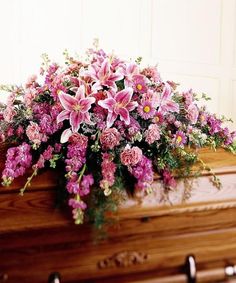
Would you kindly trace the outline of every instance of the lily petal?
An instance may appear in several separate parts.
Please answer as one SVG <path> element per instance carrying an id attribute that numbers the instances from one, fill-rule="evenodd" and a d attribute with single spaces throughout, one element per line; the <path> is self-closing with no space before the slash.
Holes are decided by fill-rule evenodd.
<path id="1" fill-rule="evenodd" d="M 65 119 L 69 119 L 70 113 L 70 111 L 66 110 L 64 110 L 60 112 L 57 117 L 57 123 L 59 123 L 65 120 Z"/>
<path id="2" fill-rule="evenodd" d="M 170 100 L 166 102 L 164 106 L 167 110 L 167 111 L 174 112 L 179 112 L 179 105 L 173 101 Z"/>
<path id="3" fill-rule="evenodd" d="M 107 86 L 108 87 L 114 91 L 117 91 L 117 86 L 115 82 L 110 80 L 106 80 L 103 84 L 103 86 Z"/>
<path id="4" fill-rule="evenodd" d="M 85 98 L 85 89 L 84 85 L 81 85 L 76 92 L 76 94 L 75 99 L 78 100 Z"/>
<path id="5" fill-rule="evenodd" d="M 130 101 L 126 107 L 127 110 L 129 111 L 133 111 L 138 105 L 139 104 L 135 101 L 131 101 L 131 103 Z"/>
<path id="6" fill-rule="evenodd" d="M 129 125 L 130 124 L 130 120 L 129 111 L 125 108 L 120 108 L 119 111 L 120 119 L 125 122 L 126 125 Z"/>
<path id="7" fill-rule="evenodd" d="M 125 89 L 117 93 L 115 97 L 115 100 L 123 105 L 127 105 L 130 101 L 132 97 L 133 91 L 133 89 L 131 88 L 125 88 Z"/>
<path id="8" fill-rule="evenodd" d="M 72 131 L 75 132 L 77 132 L 79 128 L 81 123 L 83 120 L 83 114 L 79 112 L 75 111 L 72 111 L 70 114 L 70 123 L 72 127 Z"/>
<path id="9" fill-rule="evenodd" d="M 75 93 L 77 92 L 79 87 L 73 87 L 69 89 Z"/>
<path id="10" fill-rule="evenodd" d="M 117 114 L 113 112 L 109 112 L 107 118 L 107 128 L 110 128 L 113 124 L 115 121 L 117 117 Z"/>
<path id="11" fill-rule="evenodd" d="M 90 116 L 88 112 L 87 113 L 83 113 L 83 121 L 88 124 L 91 125 L 95 125 L 95 123 L 94 123 L 90 120 Z"/>
<path id="12" fill-rule="evenodd" d="M 97 66 L 94 64 L 90 66 L 89 65 L 88 70 L 82 71 L 84 72 L 80 75 L 86 77 L 90 77 L 94 80 L 98 79 L 97 78 L 97 71 L 98 73 Z"/>
<path id="13" fill-rule="evenodd" d="M 118 72 L 114 73 L 112 73 L 109 78 L 109 80 L 114 81 L 118 81 L 122 79 L 123 79 L 124 76 L 120 73 Z"/>
<path id="14" fill-rule="evenodd" d="M 102 86 L 100 82 L 98 81 L 92 85 L 92 92 L 96 92 L 101 89 L 102 89 Z"/>
<path id="15" fill-rule="evenodd" d="M 130 75 L 134 75 L 138 74 L 138 68 L 137 64 L 133 63 L 129 63 L 131 64 L 128 64 L 126 72 L 128 76 Z"/>
<path id="16" fill-rule="evenodd" d="M 104 80 L 106 78 L 110 76 L 110 64 L 107 59 L 105 60 L 104 60 L 98 73 L 98 78 L 99 76 L 100 80 Z"/>
<path id="17" fill-rule="evenodd" d="M 72 132 L 70 128 L 65 130 L 64 130 L 61 136 L 60 141 L 62 143 L 66 143 L 69 139 L 69 138 L 72 134 Z"/>
<path id="18" fill-rule="evenodd" d="M 108 98 L 104 100 L 99 100 L 98 103 L 98 105 L 106 109 L 108 109 L 108 111 L 112 112 L 115 104 L 116 104 L 116 103 L 115 99 L 111 98 Z"/>
<path id="19" fill-rule="evenodd" d="M 92 104 L 97 100 L 93 97 L 86 97 L 88 98 L 81 99 L 79 105 L 80 103 L 81 108 L 81 112 L 84 113 L 88 111 L 91 107 L 91 103 Z"/>
<path id="20" fill-rule="evenodd" d="M 77 100 L 72 96 L 61 91 L 58 96 L 60 101 L 62 105 L 66 110 L 71 111 L 73 109 L 74 105 L 78 104 L 77 103 Z"/>
<path id="21" fill-rule="evenodd" d="M 166 100 L 170 98 L 172 90 L 171 89 L 170 85 L 167 83 L 166 83 L 162 93 L 162 97 L 161 95 L 162 100 Z"/>

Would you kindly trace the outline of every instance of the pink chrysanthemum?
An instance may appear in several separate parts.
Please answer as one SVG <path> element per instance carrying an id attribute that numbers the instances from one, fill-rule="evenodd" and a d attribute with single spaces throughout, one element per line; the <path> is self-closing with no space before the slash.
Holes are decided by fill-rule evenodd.
<path id="1" fill-rule="evenodd" d="M 186 135 L 183 133 L 185 132 L 179 131 L 178 130 L 174 136 L 174 143 L 178 146 L 184 146 L 182 145 L 186 144 L 187 140 Z"/>
<path id="2" fill-rule="evenodd" d="M 133 78 L 133 86 L 135 91 L 139 93 L 144 93 L 148 90 L 147 89 L 145 78 L 143 75 L 135 75 Z"/>
<path id="3" fill-rule="evenodd" d="M 152 122 L 157 124 L 161 124 L 164 120 L 163 114 L 160 112 L 158 112 L 156 111 L 152 120 Z"/>
<path id="4" fill-rule="evenodd" d="M 139 105 L 137 110 L 139 114 L 142 118 L 146 120 L 154 117 L 155 112 L 156 110 L 153 106 L 151 102 L 152 101 L 146 100 L 145 100 Z"/>

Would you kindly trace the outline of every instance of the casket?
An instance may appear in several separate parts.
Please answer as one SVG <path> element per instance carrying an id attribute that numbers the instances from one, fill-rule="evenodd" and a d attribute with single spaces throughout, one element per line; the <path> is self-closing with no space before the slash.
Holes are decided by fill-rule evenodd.
<path id="1" fill-rule="evenodd" d="M 75 225 L 68 210 L 55 207 L 57 177 L 59 172 L 46 171 L 37 176 L 23 196 L 19 196 L 19 190 L 25 182 L 25 177 L 15 181 L 11 187 L 0 187 L 0 282 L 47 282 L 49 274 L 53 272 L 60 272 L 61 282 L 162 282 L 196 282 L 186 274 L 186 257 L 191 254 L 195 258 L 198 282 L 222 282 L 226 279 L 224 266 L 236 264 L 236 157 L 221 149 L 216 152 L 205 148 L 201 152 L 201 157 L 213 170 L 220 177 L 222 185 L 221 190 L 214 187 L 207 172 L 196 180 L 192 180 L 192 186 L 187 198 L 183 184 L 180 182 L 176 190 L 170 191 L 167 198 L 163 198 L 162 189 L 157 180 L 155 193 L 143 199 L 130 199 L 121 206 L 117 214 L 116 220 L 103 235 L 89 224 Z"/>

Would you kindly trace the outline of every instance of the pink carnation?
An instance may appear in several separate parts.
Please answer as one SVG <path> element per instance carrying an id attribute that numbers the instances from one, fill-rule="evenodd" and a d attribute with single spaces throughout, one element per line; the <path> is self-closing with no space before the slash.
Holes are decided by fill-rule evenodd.
<path id="1" fill-rule="evenodd" d="M 145 141 L 149 144 L 151 144 L 160 139 L 160 130 L 157 124 L 153 124 L 149 125 L 148 129 L 145 133 Z"/>
<path id="2" fill-rule="evenodd" d="M 199 111 L 196 105 L 195 104 L 191 104 L 191 106 L 190 104 L 187 110 L 187 119 L 193 124 L 195 124 L 197 121 L 199 113 Z"/>
<path id="3" fill-rule="evenodd" d="M 115 177 L 116 165 L 113 161 L 113 157 L 109 154 L 107 153 L 103 153 L 102 155 L 102 159 L 103 159 L 101 164 L 102 174 L 103 179 L 100 182 L 100 186 L 101 188 L 106 190 L 107 188 L 112 186 L 113 185 L 115 181 Z"/>
<path id="4" fill-rule="evenodd" d="M 122 164 L 127 166 L 129 165 L 133 166 L 137 164 L 142 158 L 142 150 L 138 147 L 134 147 L 130 148 L 129 146 L 125 146 L 127 147 L 121 152 L 120 156 L 121 162 Z"/>
<path id="5" fill-rule="evenodd" d="M 70 143 L 78 145 L 80 148 L 85 149 L 87 148 L 88 141 L 88 137 L 78 133 L 74 133 L 70 136 L 69 141 Z"/>
<path id="6" fill-rule="evenodd" d="M 24 97 L 24 101 L 27 107 L 31 106 L 33 101 L 34 101 L 34 100 L 36 96 L 36 94 L 35 90 L 29 89 L 25 92 Z"/>
<path id="7" fill-rule="evenodd" d="M 38 84 L 36 81 L 37 81 L 37 76 L 35 75 L 30 76 L 27 80 L 26 85 L 25 84 L 26 89 L 33 88 L 39 85 Z"/>
<path id="8" fill-rule="evenodd" d="M 160 82 L 161 80 L 161 78 L 159 72 L 158 72 L 156 67 L 148 67 L 144 69 L 143 70 L 141 73 L 142 74 L 152 81 L 155 82 Z"/>
<path id="9" fill-rule="evenodd" d="M 188 92 L 185 92 L 182 94 L 185 101 L 185 104 L 188 106 L 192 104 L 193 102 L 193 98 L 194 100 L 192 90 L 191 88 Z"/>
<path id="10" fill-rule="evenodd" d="M 30 141 L 34 144 L 38 146 L 40 145 L 42 141 L 45 141 L 45 136 L 41 133 L 40 132 L 40 128 L 38 124 L 34 122 L 31 121 L 27 128 L 26 129 L 26 134 Z"/>
<path id="11" fill-rule="evenodd" d="M 116 128 L 110 128 L 106 129 L 102 132 L 100 137 L 100 141 L 104 149 L 112 149 L 116 146 L 119 145 L 120 139 L 121 139 L 121 135 L 120 134 Z"/>
<path id="12" fill-rule="evenodd" d="M 3 115 L 3 117 L 6 122 L 12 122 L 13 118 L 16 114 L 16 112 L 13 107 L 14 106 L 10 105 L 4 110 Z"/>

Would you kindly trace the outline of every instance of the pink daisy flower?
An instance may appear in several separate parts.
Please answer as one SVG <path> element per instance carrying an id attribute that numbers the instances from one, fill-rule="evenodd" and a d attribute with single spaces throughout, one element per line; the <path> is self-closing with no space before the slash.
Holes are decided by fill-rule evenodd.
<path id="1" fill-rule="evenodd" d="M 152 122 L 157 124 L 161 124 L 164 120 L 163 114 L 160 112 L 158 112 L 156 111 L 153 117 Z"/>
<path id="2" fill-rule="evenodd" d="M 187 139 L 185 135 L 184 132 L 180 131 L 177 131 L 175 135 L 174 136 L 174 141 L 175 145 L 179 146 L 183 146 L 185 143 L 186 145 Z"/>
<path id="3" fill-rule="evenodd" d="M 153 106 L 151 102 L 152 101 L 146 100 L 145 100 L 138 106 L 137 110 L 139 114 L 142 118 L 146 120 L 154 117 L 155 112 L 156 110 Z"/>
<path id="4" fill-rule="evenodd" d="M 147 88 L 145 78 L 143 75 L 135 75 L 133 78 L 133 85 L 135 92 L 141 93 L 145 93 L 147 90 Z"/>

